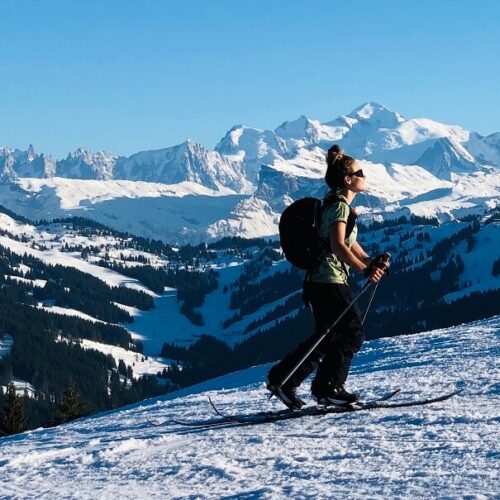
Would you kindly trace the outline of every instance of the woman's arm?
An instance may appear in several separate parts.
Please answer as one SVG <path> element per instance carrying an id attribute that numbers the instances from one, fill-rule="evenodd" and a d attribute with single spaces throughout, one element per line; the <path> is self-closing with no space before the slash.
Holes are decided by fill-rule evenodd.
<path id="1" fill-rule="evenodd" d="M 369 262 L 365 263 L 363 260 L 365 257 L 369 259 L 365 252 L 358 243 L 356 248 L 354 243 L 351 247 L 351 249 L 345 244 L 345 236 L 346 224 L 343 222 L 335 222 L 330 225 L 329 229 L 330 245 L 331 249 L 342 261 L 358 270 L 360 272 L 364 272 L 368 267 Z M 377 267 L 374 267 L 367 276 L 368 280 L 374 283 L 378 282 L 384 276 L 384 270 Z M 354 246 L 356 251 L 356 252 L 352 250 Z"/>
<path id="2" fill-rule="evenodd" d="M 351 246 L 350 249 L 354 254 L 357 258 L 361 260 L 367 265 L 371 262 L 371 258 L 369 256 L 361 246 L 358 242 L 354 242 Z"/>
<path id="3" fill-rule="evenodd" d="M 358 271 L 362 272 L 367 268 L 367 264 L 364 263 L 361 255 L 357 254 L 345 244 L 345 239 L 346 223 L 338 221 L 331 224 L 329 228 L 330 245 L 331 249 L 342 261 L 358 270 Z M 364 255 L 368 256 L 363 252 Z"/>

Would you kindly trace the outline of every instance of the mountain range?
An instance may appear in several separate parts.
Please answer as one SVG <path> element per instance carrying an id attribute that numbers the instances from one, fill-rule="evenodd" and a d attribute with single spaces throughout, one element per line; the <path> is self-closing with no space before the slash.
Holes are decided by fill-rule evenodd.
<path id="1" fill-rule="evenodd" d="M 324 196 L 325 151 L 336 142 L 349 154 L 358 159 L 368 176 L 369 191 L 358 199 L 358 211 L 365 217 L 377 219 L 381 214 L 396 218 L 405 213 L 448 220 L 471 213 L 480 213 L 497 206 L 500 190 L 500 132 L 485 137 L 459 126 L 447 125 L 424 118 L 408 119 L 380 104 L 366 103 L 348 114 L 323 123 L 303 116 L 281 124 L 273 131 L 238 125 L 231 128 L 212 151 L 190 140 L 175 146 L 153 151 L 143 151 L 124 157 L 105 152 L 94 152 L 81 148 L 59 161 L 37 151 L 31 146 L 25 151 L 0 147 L 0 193 L 4 206 L 33 219 L 82 215 L 116 228 L 174 243 L 198 242 L 228 236 L 258 237 L 276 235 L 280 212 L 291 201 L 306 195 Z"/>

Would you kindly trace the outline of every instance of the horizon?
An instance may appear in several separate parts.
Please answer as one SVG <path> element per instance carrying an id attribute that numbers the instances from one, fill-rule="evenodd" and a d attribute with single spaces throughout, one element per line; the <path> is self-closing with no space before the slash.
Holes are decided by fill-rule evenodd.
<path id="1" fill-rule="evenodd" d="M 496 52 L 500 37 L 495 24 L 500 12 L 500 4 L 492 1 L 482 2 L 480 10 L 470 1 L 432 3 L 426 0 L 416 5 L 402 5 L 394 0 L 377 5 L 365 0 L 355 4 L 318 0 L 306 5 L 298 1 L 270 4 L 261 0 L 248 4 L 215 0 L 209 4 L 197 2 L 121 1 L 74 3 L 54 0 L 49 3 L 27 0 L 3 2 L 3 13 L 8 20 L 0 34 L 0 93 L 4 118 L 0 125 L 0 146 L 27 150 L 28 144 L 58 159 L 80 148 L 126 156 L 141 151 L 161 149 L 182 143 L 188 138 L 211 150 L 236 123 L 268 131 L 301 115 L 325 123 L 368 102 L 379 102 L 409 119 L 424 117 L 441 123 L 457 125 L 485 136 L 498 132 L 500 64 Z"/>

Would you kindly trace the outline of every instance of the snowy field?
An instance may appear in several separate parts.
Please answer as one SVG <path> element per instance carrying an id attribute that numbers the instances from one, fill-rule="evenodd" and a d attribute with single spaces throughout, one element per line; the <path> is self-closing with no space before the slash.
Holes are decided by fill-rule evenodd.
<path id="1" fill-rule="evenodd" d="M 484 499 L 500 497 L 498 474 L 499 369 L 498 365 L 500 321 L 498 317 L 447 329 L 365 343 L 354 364 L 348 387 L 359 389 L 366 399 L 397 387 L 403 388 L 398 400 L 437 394 L 465 384 L 465 391 L 451 400 L 429 406 L 311 417 L 255 426 L 237 427 L 230 425 L 213 429 L 186 428 L 172 422 L 171 418 L 209 418 L 213 415 L 206 397 L 211 395 L 223 411 L 245 413 L 281 407 L 276 401 L 267 402 L 262 385 L 268 366 L 260 366 L 206 382 L 161 398 L 148 400 L 129 407 L 80 420 L 57 428 L 36 430 L 20 435 L 0 439 L 0 498 L 7 498 L 236 498 L 471 498 Z M 162 423 L 158 428 L 148 424 L 146 417 Z M 305 397 L 309 385 L 304 384 Z"/>

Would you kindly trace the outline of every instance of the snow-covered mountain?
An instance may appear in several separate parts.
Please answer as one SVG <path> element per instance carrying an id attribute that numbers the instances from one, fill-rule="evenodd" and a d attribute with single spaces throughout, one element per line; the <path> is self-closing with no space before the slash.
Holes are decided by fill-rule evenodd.
<path id="1" fill-rule="evenodd" d="M 415 163 L 425 168 L 437 178 L 448 180 L 452 181 L 452 173 L 472 173 L 476 168 L 472 155 L 459 143 L 453 143 L 451 139 L 444 137 L 434 142 L 420 157 Z"/>
<path id="2" fill-rule="evenodd" d="M 426 406 L 304 418 L 263 425 L 239 427 L 231 424 L 211 429 L 194 429 L 176 424 L 174 419 L 197 419 L 214 417 L 206 396 L 211 396 L 223 412 L 249 414 L 266 409 L 282 408 L 277 401 L 267 401 L 263 382 L 268 366 L 259 366 L 220 378 L 168 395 L 50 429 L 39 429 L 0 440 L 1 496 L 8 498 L 39 496 L 82 498 L 112 497 L 129 498 L 404 498 L 442 497 L 449 498 L 496 498 L 500 494 L 497 477 L 498 365 L 496 361 L 500 331 L 500 317 L 420 334 L 367 342 L 355 359 L 348 386 L 360 390 L 365 399 L 400 386 L 402 392 L 394 401 L 434 395 L 464 386 L 464 392 L 447 401 Z M 159 422 L 159 427 L 150 426 L 148 419 Z M 307 398 L 308 383 L 304 383 L 303 394 Z"/>
<path id="3" fill-rule="evenodd" d="M 229 188 L 236 192 L 248 192 L 251 186 L 246 180 L 241 166 L 241 162 L 226 158 L 217 152 L 208 150 L 190 140 L 179 145 L 162 150 L 141 152 L 118 162 L 115 168 L 114 178 L 138 181 L 157 182 L 168 184 L 175 184 L 186 181 L 193 182 L 214 190 Z"/>
<path id="4" fill-rule="evenodd" d="M 424 118 L 405 120 L 397 113 L 393 113 L 383 106 L 366 104 L 353 115 L 357 118 L 350 117 L 355 121 L 348 132 L 343 137 L 341 143 L 345 150 L 355 157 L 386 164 L 394 162 L 405 164 L 413 164 L 432 143 L 441 138 L 447 137 L 459 143 L 467 141 L 471 133 L 460 127 L 446 125 Z M 369 111 L 365 112 L 366 107 Z"/>
<path id="5" fill-rule="evenodd" d="M 101 179 L 105 180 L 113 178 L 113 173 L 118 157 L 105 152 L 92 152 L 85 149 L 81 148 L 76 151 L 68 154 L 67 158 L 58 162 L 56 172 L 57 176 L 62 177 L 78 179 Z"/>
<path id="6" fill-rule="evenodd" d="M 56 162 L 52 157 L 37 153 L 31 144 L 25 152 L 17 149 L 0 148 L 0 166 L 2 169 L 1 179 L 4 181 L 14 181 L 19 177 L 50 178 L 56 176 Z"/>
<path id="7" fill-rule="evenodd" d="M 7 208 L 32 218 L 47 218 L 78 214 L 93 218 L 121 230 L 134 230 L 145 236 L 158 237 L 171 242 L 195 242 L 235 235 L 246 237 L 275 236 L 280 213 L 289 202 L 305 195 L 322 196 L 324 192 L 325 152 L 335 142 L 359 161 L 368 174 L 368 192 L 356 200 L 364 216 L 377 218 L 381 214 L 396 217 L 409 212 L 449 220 L 470 213 L 481 213 L 498 205 L 500 189 L 500 132 L 484 137 L 459 126 L 442 124 L 425 118 L 408 119 L 380 104 L 366 103 L 348 114 L 323 123 L 303 116 L 283 123 L 274 130 L 261 130 L 241 125 L 232 127 L 212 151 L 190 140 L 179 145 L 154 151 L 144 151 L 125 158 L 102 152 L 95 153 L 82 149 L 57 162 L 29 148 L 26 152 L 6 148 L 0 149 L 0 195 Z M 184 194 L 186 182 L 190 184 L 193 197 L 211 192 L 206 214 L 200 204 Z"/>
<path id="8" fill-rule="evenodd" d="M 276 134 L 271 131 L 262 130 L 239 125 L 232 128 L 216 146 L 215 150 L 223 156 L 235 162 L 240 162 L 243 166 L 245 177 L 254 184 L 257 182 L 260 169 L 262 164 L 271 164 L 277 159 L 281 159 L 287 157 L 288 151 L 286 142 Z"/>
<path id="9" fill-rule="evenodd" d="M 494 165 L 498 166 L 500 163 L 500 133 L 494 133 L 486 137 L 484 137 L 477 133 L 472 132 L 469 137 L 468 141 L 464 145 L 478 161 L 490 165 Z"/>

